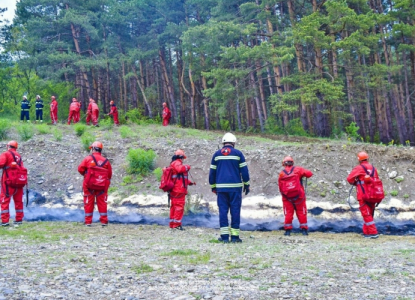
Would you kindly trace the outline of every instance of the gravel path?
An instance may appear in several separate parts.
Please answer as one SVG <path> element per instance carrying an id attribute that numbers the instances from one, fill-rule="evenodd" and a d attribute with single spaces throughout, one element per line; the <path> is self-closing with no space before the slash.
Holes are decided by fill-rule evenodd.
<path id="1" fill-rule="evenodd" d="M 377 240 L 366 240 L 357 234 L 343 234 L 313 233 L 306 237 L 299 235 L 284 237 L 281 231 L 263 232 L 242 232 L 243 244 L 217 244 L 218 230 L 192 227 L 183 232 L 156 225 L 111 225 L 107 228 L 101 228 L 97 223 L 91 228 L 84 228 L 80 223 L 30 222 L 18 227 L 0 228 L 0 248 L 2 252 L 0 259 L 0 299 L 172 299 L 176 300 L 197 299 L 415 299 L 415 236 L 382 236 Z"/>

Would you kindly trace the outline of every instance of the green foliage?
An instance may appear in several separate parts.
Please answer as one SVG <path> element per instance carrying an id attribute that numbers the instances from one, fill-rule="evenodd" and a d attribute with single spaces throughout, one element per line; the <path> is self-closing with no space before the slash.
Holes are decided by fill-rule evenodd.
<path id="1" fill-rule="evenodd" d="M 23 141 L 26 141 L 30 139 L 34 134 L 34 130 L 32 125 L 28 124 L 19 124 L 17 127 L 17 129 L 18 133 Z"/>
<path id="2" fill-rule="evenodd" d="M 290 135 L 303 136 L 309 136 L 309 134 L 305 131 L 299 118 L 295 119 L 290 120 L 286 128 L 286 130 Z"/>
<path id="3" fill-rule="evenodd" d="M 0 140 L 5 140 L 9 137 L 8 136 L 10 128 L 10 123 L 9 121 L 4 119 L 0 119 Z"/>
<path id="4" fill-rule="evenodd" d="M 361 138 L 362 137 L 358 134 L 358 130 L 361 128 L 357 126 L 355 122 L 351 122 L 351 124 L 350 125 L 345 127 L 346 132 L 348 136 L 349 137 L 355 140 L 360 140 Z"/>
<path id="5" fill-rule="evenodd" d="M 99 125 L 101 130 L 108 130 L 112 129 L 113 125 L 113 120 L 111 118 L 107 117 L 105 119 L 101 120 L 100 119 Z"/>
<path id="6" fill-rule="evenodd" d="M 408 199 L 410 197 L 409 194 L 404 194 L 403 197 L 404 199 Z"/>
<path id="7" fill-rule="evenodd" d="M 122 125 L 119 129 L 120 134 L 122 138 L 129 138 L 135 136 L 135 134 L 129 126 Z"/>
<path id="8" fill-rule="evenodd" d="M 88 132 L 84 132 L 84 133 L 81 137 L 81 142 L 84 150 L 88 152 L 90 151 L 89 147 L 95 140 L 95 136 Z"/>
<path id="9" fill-rule="evenodd" d="M 50 126 L 49 126 L 45 124 L 38 124 L 40 125 L 36 125 L 36 128 L 38 132 L 38 134 L 42 135 L 45 134 L 49 134 L 51 133 L 51 129 Z"/>
<path id="10" fill-rule="evenodd" d="M 160 168 L 156 168 L 153 172 L 153 173 L 156 177 L 158 182 L 159 181 L 160 181 L 162 176 L 163 170 L 162 172 L 162 168 L 158 167 Z"/>
<path id="11" fill-rule="evenodd" d="M 63 137 L 63 135 L 62 130 L 61 130 L 58 128 L 53 128 L 52 132 L 54 137 L 56 141 L 61 141 Z"/>
<path id="12" fill-rule="evenodd" d="M 154 167 L 156 156 L 155 152 L 152 150 L 134 149 L 130 149 L 127 155 L 127 159 L 128 165 L 127 172 L 130 174 L 138 174 L 147 175 L 150 171 L 154 169 Z"/>
<path id="13" fill-rule="evenodd" d="M 399 192 L 396 190 L 391 190 L 390 193 L 390 195 L 395 197 L 398 196 Z"/>
<path id="14" fill-rule="evenodd" d="M 162 253 L 161 256 L 188 256 L 198 254 L 199 252 L 195 250 L 189 249 L 178 249 L 166 253 Z"/>
<path id="15" fill-rule="evenodd" d="M 87 126 L 83 124 L 79 123 L 78 123 L 74 125 L 74 129 L 77 136 L 82 136 L 87 129 Z"/>
<path id="16" fill-rule="evenodd" d="M 129 122 L 131 122 L 140 125 L 153 124 L 157 124 L 161 122 L 160 118 L 156 117 L 151 119 L 143 115 L 141 110 L 137 109 L 132 109 L 126 112 L 126 116 Z"/>
<path id="17" fill-rule="evenodd" d="M 138 274 L 146 273 L 148 272 L 152 272 L 154 271 L 153 267 L 152 267 L 147 264 L 140 264 L 140 265 L 132 267 L 132 270 Z"/>
<path id="18" fill-rule="evenodd" d="M 116 187 L 110 187 L 108 190 L 108 194 L 111 194 L 117 191 L 119 189 Z"/>

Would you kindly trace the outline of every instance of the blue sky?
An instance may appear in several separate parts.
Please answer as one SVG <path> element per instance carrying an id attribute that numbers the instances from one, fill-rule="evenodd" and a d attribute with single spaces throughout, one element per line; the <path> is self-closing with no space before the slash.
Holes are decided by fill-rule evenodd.
<path id="1" fill-rule="evenodd" d="M 7 19 L 11 22 L 14 16 L 14 13 L 17 0 L 1 0 L 0 3 L 0 7 L 3 8 L 8 8 L 8 12 L 7 10 L 1 18 L 0 16 L 0 20 L 4 20 Z"/>

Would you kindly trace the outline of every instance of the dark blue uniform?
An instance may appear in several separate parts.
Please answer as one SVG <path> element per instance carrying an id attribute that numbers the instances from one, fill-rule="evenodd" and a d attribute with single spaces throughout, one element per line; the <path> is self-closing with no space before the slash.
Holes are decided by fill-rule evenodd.
<path id="1" fill-rule="evenodd" d="M 217 192 L 217 201 L 219 209 L 220 227 L 221 236 L 222 240 L 229 240 L 229 234 L 230 232 L 232 240 L 239 240 L 240 215 L 242 200 L 242 187 L 249 189 L 249 172 L 245 158 L 241 151 L 238 150 L 229 145 L 225 145 L 222 149 L 219 150 L 213 155 L 210 168 L 209 180 L 212 190 Z M 229 232 L 228 214 L 229 210 L 231 215 L 231 227 Z"/>
<path id="2" fill-rule="evenodd" d="M 23 121 L 25 117 L 28 122 L 30 119 L 29 110 L 31 106 L 30 102 L 26 99 L 25 99 L 21 101 L 21 121 Z"/>
<path id="3" fill-rule="evenodd" d="M 39 98 L 37 98 L 35 103 L 36 113 L 36 121 L 40 120 L 40 122 L 43 122 L 43 106 L 44 108 L 43 100 Z"/>

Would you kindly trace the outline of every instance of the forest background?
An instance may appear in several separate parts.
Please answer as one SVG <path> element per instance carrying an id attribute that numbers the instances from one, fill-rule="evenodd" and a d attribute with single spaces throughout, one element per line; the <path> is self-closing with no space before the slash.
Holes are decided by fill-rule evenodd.
<path id="1" fill-rule="evenodd" d="M 251 132 L 264 132 L 339 138 L 345 131 L 352 138 L 367 142 L 390 144 L 414 145 L 415 61 L 415 0 L 328 0 L 250 0 L 58 0 L 19 0 L 12 23 L 0 23 L 0 112 L 2 116 L 19 115 L 21 97 L 26 94 L 33 105 L 36 94 L 41 95 L 47 106 L 51 95 L 56 95 L 60 104 L 59 118 L 66 118 L 72 96 L 78 97 L 85 109 L 89 97 L 95 98 L 104 112 L 109 112 L 109 100 L 115 100 L 123 116 L 127 115 L 132 119 L 154 119 L 161 114 L 162 102 L 167 102 L 172 112 L 174 122 L 184 127 Z"/>

